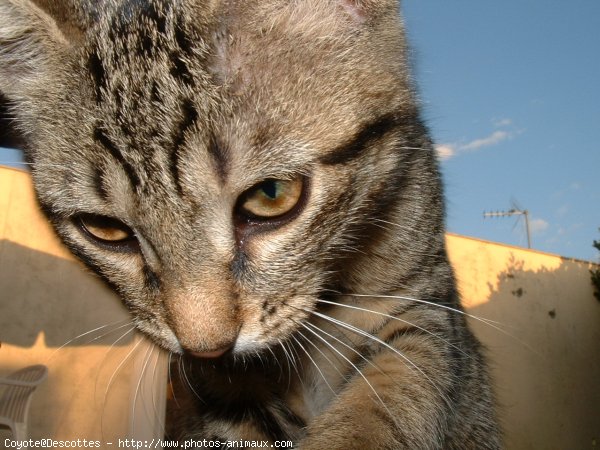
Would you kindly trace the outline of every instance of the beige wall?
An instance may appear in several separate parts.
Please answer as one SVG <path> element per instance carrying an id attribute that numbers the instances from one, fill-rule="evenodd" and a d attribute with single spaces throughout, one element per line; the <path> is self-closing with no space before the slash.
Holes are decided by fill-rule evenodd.
<path id="1" fill-rule="evenodd" d="M 165 382 L 165 361 L 155 362 L 159 354 L 150 347 L 136 346 L 138 341 L 126 332 L 129 318 L 114 295 L 92 276 L 84 272 L 58 241 L 35 206 L 29 177 L 23 172 L 0 167 L 0 376 L 25 365 L 42 362 L 50 367 L 50 378 L 36 394 L 32 408 L 32 437 L 77 438 L 108 440 L 123 436 L 150 437 L 159 434 Z M 592 449 L 593 440 L 600 437 L 600 303 L 593 297 L 589 274 L 590 264 L 450 234 L 446 240 L 468 314 L 499 322 L 493 325 L 471 319 L 475 331 L 488 348 L 507 436 L 507 449 Z M 134 404 L 135 392 L 141 389 L 150 390 L 145 403 Z M 81 334 L 120 321 L 124 328 L 117 324 L 70 341 Z M 138 387 L 139 374 L 145 369 L 147 382 Z"/>
<path id="2" fill-rule="evenodd" d="M 105 441 L 137 435 L 148 426 L 147 411 L 153 411 L 152 405 L 133 405 L 136 390 L 148 389 L 145 385 L 138 386 L 139 374 L 144 367 L 148 375 L 164 382 L 164 362 L 156 363 L 159 353 L 133 333 L 129 316 L 113 293 L 81 266 L 64 248 L 37 209 L 28 175 L 20 171 L 0 167 L 0 377 L 29 364 L 43 363 L 49 367 L 49 379 L 35 393 L 31 409 L 30 438 L 72 439 L 76 438 Z M 153 401 L 164 403 L 164 388 Z M 0 431 L 0 438 L 11 436 L 8 432 Z M 163 420 L 160 414 L 152 423 Z M 135 414 L 141 416 L 134 421 Z"/>
<path id="3" fill-rule="evenodd" d="M 506 432 L 506 447 L 510 449 L 588 449 L 600 444 L 600 302 L 594 297 L 589 273 L 590 263 L 560 257 L 520 248 L 449 234 L 447 240 L 450 258 L 455 268 L 460 291 L 469 314 L 499 322 L 489 325 L 477 320 L 470 320 L 477 334 L 487 347 Z"/>

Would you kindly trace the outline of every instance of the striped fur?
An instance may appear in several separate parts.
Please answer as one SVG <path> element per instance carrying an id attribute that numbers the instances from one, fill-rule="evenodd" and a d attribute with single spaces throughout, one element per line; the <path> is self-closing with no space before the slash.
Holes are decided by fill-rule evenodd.
<path id="1" fill-rule="evenodd" d="M 465 323 L 444 246 L 443 196 L 432 144 L 419 114 L 406 63 L 406 50 L 397 2 L 390 0 L 129 0 L 96 2 L 0 0 L 0 92 L 9 99 L 24 137 L 40 204 L 68 247 L 121 295 L 139 328 L 162 347 L 178 355 L 183 379 L 175 386 L 180 405 L 170 412 L 173 436 L 226 440 L 292 440 L 302 449 L 402 448 L 417 449 L 499 448 L 500 442 L 490 385 L 480 347 Z M 300 181 L 304 188 L 291 213 L 267 221 L 244 214 L 243 202 L 258 184 L 270 179 Z M 84 225 L 87 217 L 108 218 L 132 235 L 119 244 L 97 240 Z M 229 348 L 220 358 L 208 358 Z"/>

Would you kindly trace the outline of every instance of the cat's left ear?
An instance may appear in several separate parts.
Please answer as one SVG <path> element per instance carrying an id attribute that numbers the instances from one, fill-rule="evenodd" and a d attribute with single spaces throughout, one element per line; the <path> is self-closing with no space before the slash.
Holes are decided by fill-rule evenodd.
<path id="1" fill-rule="evenodd" d="M 66 38 L 57 25 L 53 18 L 28 0 L 0 0 L 0 92 L 13 101 L 17 101 L 29 98 L 37 89 L 52 81 L 54 75 L 60 69 L 69 49 L 69 44 Z"/>

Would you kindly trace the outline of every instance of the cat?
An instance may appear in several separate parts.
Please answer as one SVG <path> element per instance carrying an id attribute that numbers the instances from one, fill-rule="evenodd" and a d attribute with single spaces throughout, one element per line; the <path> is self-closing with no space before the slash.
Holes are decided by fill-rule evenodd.
<path id="1" fill-rule="evenodd" d="M 180 356 L 183 382 L 177 388 L 180 407 L 170 413 L 170 435 L 185 439 L 293 441 L 299 449 L 496 449 L 502 446 L 492 389 L 480 345 L 467 326 L 445 250 L 443 193 L 433 145 L 421 116 L 407 61 L 407 50 L 398 2 L 389 0 L 120 0 L 65 2 L 0 0 L 0 91 L 7 99 L 22 135 L 40 206 L 66 245 L 121 296 L 139 329 L 165 350 Z"/>

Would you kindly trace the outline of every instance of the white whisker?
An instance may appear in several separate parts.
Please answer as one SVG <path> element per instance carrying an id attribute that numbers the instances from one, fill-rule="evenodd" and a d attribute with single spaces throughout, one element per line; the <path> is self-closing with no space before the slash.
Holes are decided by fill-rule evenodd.
<path id="1" fill-rule="evenodd" d="M 298 367 L 299 357 L 297 352 L 293 345 L 288 341 L 284 341 L 282 345 L 286 345 L 287 349 L 290 356 L 290 361 L 292 366 L 297 374 L 299 374 L 298 371 Z"/>
<path id="2" fill-rule="evenodd" d="M 304 324 L 302 324 L 303 327 L 314 335 L 337 353 L 349 364 L 353 367 L 355 371 L 359 374 L 377 398 L 383 407 L 387 412 L 392 420 L 395 422 L 395 418 L 385 403 L 377 392 L 367 378 L 358 367 L 329 342 L 310 328 Z"/>
<path id="3" fill-rule="evenodd" d="M 267 349 L 271 354 L 273 357 L 273 359 L 279 367 L 280 369 L 280 375 L 278 379 L 278 383 L 281 379 L 281 375 L 283 372 L 283 368 L 280 363 L 274 352 L 271 348 L 272 347 L 268 346 Z"/>
<path id="4" fill-rule="evenodd" d="M 405 296 L 370 294 L 361 294 L 341 293 L 337 292 L 336 295 L 356 297 L 370 297 L 397 300 L 404 300 L 408 302 L 414 302 L 444 309 L 482 323 L 517 342 L 531 352 L 539 355 L 539 352 L 520 339 L 508 332 L 498 325 L 506 326 L 505 324 L 485 318 L 473 315 L 459 309 L 451 307 L 447 305 Z"/>
<path id="5" fill-rule="evenodd" d="M 125 364 L 140 345 L 143 341 L 139 340 L 130 350 L 125 357 L 114 370 L 112 375 L 107 385 L 104 395 L 105 399 L 108 395 L 108 392 L 115 378 L 123 366 Z"/>
<path id="6" fill-rule="evenodd" d="M 154 347 L 153 345 L 150 345 L 146 351 L 144 358 L 144 363 L 140 372 L 138 381 L 135 390 L 131 413 L 132 415 L 132 429 L 135 429 L 135 409 L 137 404 L 137 400 L 140 393 L 140 390 L 146 369 Z M 142 405 L 146 413 L 145 405 L 142 397 Z"/>
<path id="7" fill-rule="evenodd" d="M 342 379 L 347 380 L 347 376 L 340 371 L 337 364 L 336 364 L 315 344 L 309 339 L 299 330 L 298 331 L 301 337 L 302 337 L 316 349 L 338 373 Z M 296 341 L 295 337 L 294 338 Z"/>
<path id="8" fill-rule="evenodd" d="M 94 398 L 97 398 L 97 389 L 99 382 L 100 373 L 100 369 L 103 367 L 108 356 L 116 347 L 117 344 L 129 334 L 135 330 L 135 326 L 132 325 L 131 328 L 124 333 L 116 340 L 112 343 L 110 347 L 105 353 L 102 360 L 99 364 L 99 369 L 96 376 L 96 381 L 95 385 Z M 103 394 L 105 399 L 108 391 L 108 390 Z M 122 328 L 127 325 L 120 326 L 119 328 Z M 111 379 L 112 381 L 112 376 Z"/>
<path id="9" fill-rule="evenodd" d="M 384 313 L 372 310 L 365 308 L 345 304 L 322 299 L 316 300 L 321 303 L 329 304 L 342 307 L 353 309 L 378 315 L 392 319 L 416 328 L 442 341 L 447 345 L 452 347 L 464 355 L 470 358 L 471 356 L 466 353 L 459 347 L 453 344 L 447 340 L 440 336 L 422 327 L 404 319 Z"/>
<path id="10" fill-rule="evenodd" d="M 314 366 L 317 370 L 325 383 L 332 393 L 337 397 L 337 393 L 336 392 L 331 386 L 320 368 L 316 363 L 304 346 L 294 337 L 296 336 L 292 336 L 296 342 L 304 352 Z M 311 341 L 305 338 L 308 342 L 315 346 Z"/>
<path id="11" fill-rule="evenodd" d="M 117 376 L 124 364 L 128 361 L 131 356 L 137 349 L 142 342 L 140 339 L 129 351 L 125 357 L 114 370 L 112 375 L 107 384 L 104 395 L 104 402 L 108 397 L 108 393 L 116 376 Z M 101 414 L 101 433 L 104 437 L 104 414 Z"/>
<path id="12" fill-rule="evenodd" d="M 129 319 L 127 320 L 122 320 L 114 322 L 109 324 L 103 325 L 88 331 L 80 334 L 69 340 L 53 351 L 51 355 L 47 358 L 46 362 L 49 363 L 60 350 L 77 340 L 92 333 L 96 332 L 105 328 L 111 327 L 120 324 L 120 326 L 108 331 L 107 332 L 97 336 L 90 340 L 85 342 L 86 345 L 103 338 L 111 333 L 128 325 L 134 323 Z"/>
<path id="13" fill-rule="evenodd" d="M 339 325 L 343 327 L 376 342 L 390 350 L 401 358 L 405 363 L 409 369 L 412 367 L 424 376 L 440 394 L 442 398 L 447 398 L 443 392 L 435 382 L 419 367 L 414 363 L 404 354 L 384 341 L 361 329 L 349 324 L 316 311 L 312 311 L 313 314 L 328 321 Z"/>
<path id="14" fill-rule="evenodd" d="M 396 384 L 397 384 L 395 380 L 387 373 L 383 370 L 377 365 L 369 359 L 363 355 L 353 347 L 346 343 L 312 323 L 306 323 L 311 327 L 333 339 L 350 350 L 357 355 L 367 363 L 377 370 L 381 374 L 386 376 Z"/>
<path id="15" fill-rule="evenodd" d="M 171 369 L 173 352 L 169 352 L 168 357 L 168 382 L 171 389 L 173 395 L 173 399 L 175 403 L 180 410 L 181 406 L 178 401 L 176 396 L 175 389 L 173 389 L 173 379 Z"/>
<path id="16" fill-rule="evenodd" d="M 198 400 L 199 400 L 204 404 L 206 404 L 204 400 L 197 392 L 192 385 L 185 370 L 185 367 L 183 363 L 183 358 L 180 358 L 180 377 L 182 373 L 185 382 L 190 389 L 194 394 Z"/>
<path id="17" fill-rule="evenodd" d="M 405 296 L 370 294 L 339 293 L 339 295 L 357 297 L 370 297 L 390 299 L 405 300 L 409 302 L 415 302 L 441 308 L 484 323 L 485 324 L 497 329 L 498 331 L 505 332 L 500 328 L 496 326 L 504 324 L 488 319 L 472 315 L 464 311 L 443 304 Z"/>
<path id="18" fill-rule="evenodd" d="M 162 422 L 162 435 L 164 436 L 166 432 L 166 421 L 161 420 L 161 414 L 158 407 L 157 403 L 156 394 L 156 390 L 154 387 L 162 385 L 158 383 L 157 376 L 158 369 L 161 358 L 161 348 L 153 344 L 153 345 L 157 351 L 154 366 L 152 378 L 152 393 L 151 397 L 152 403 L 152 410 L 154 414 L 153 418 L 158 422 Z"/>
<path id="19" fill-rule="evenodd" d="M 291 357 L 288 353 L 287 349 L 286 348 L 283 344 L 281 340 L 278 340 L 279 345 L 282 349 L 284 353 L 288 369 L 288 383 L 287 390 L 289 390 L 291 383 L 291 367 L 290 365 Z"/>

